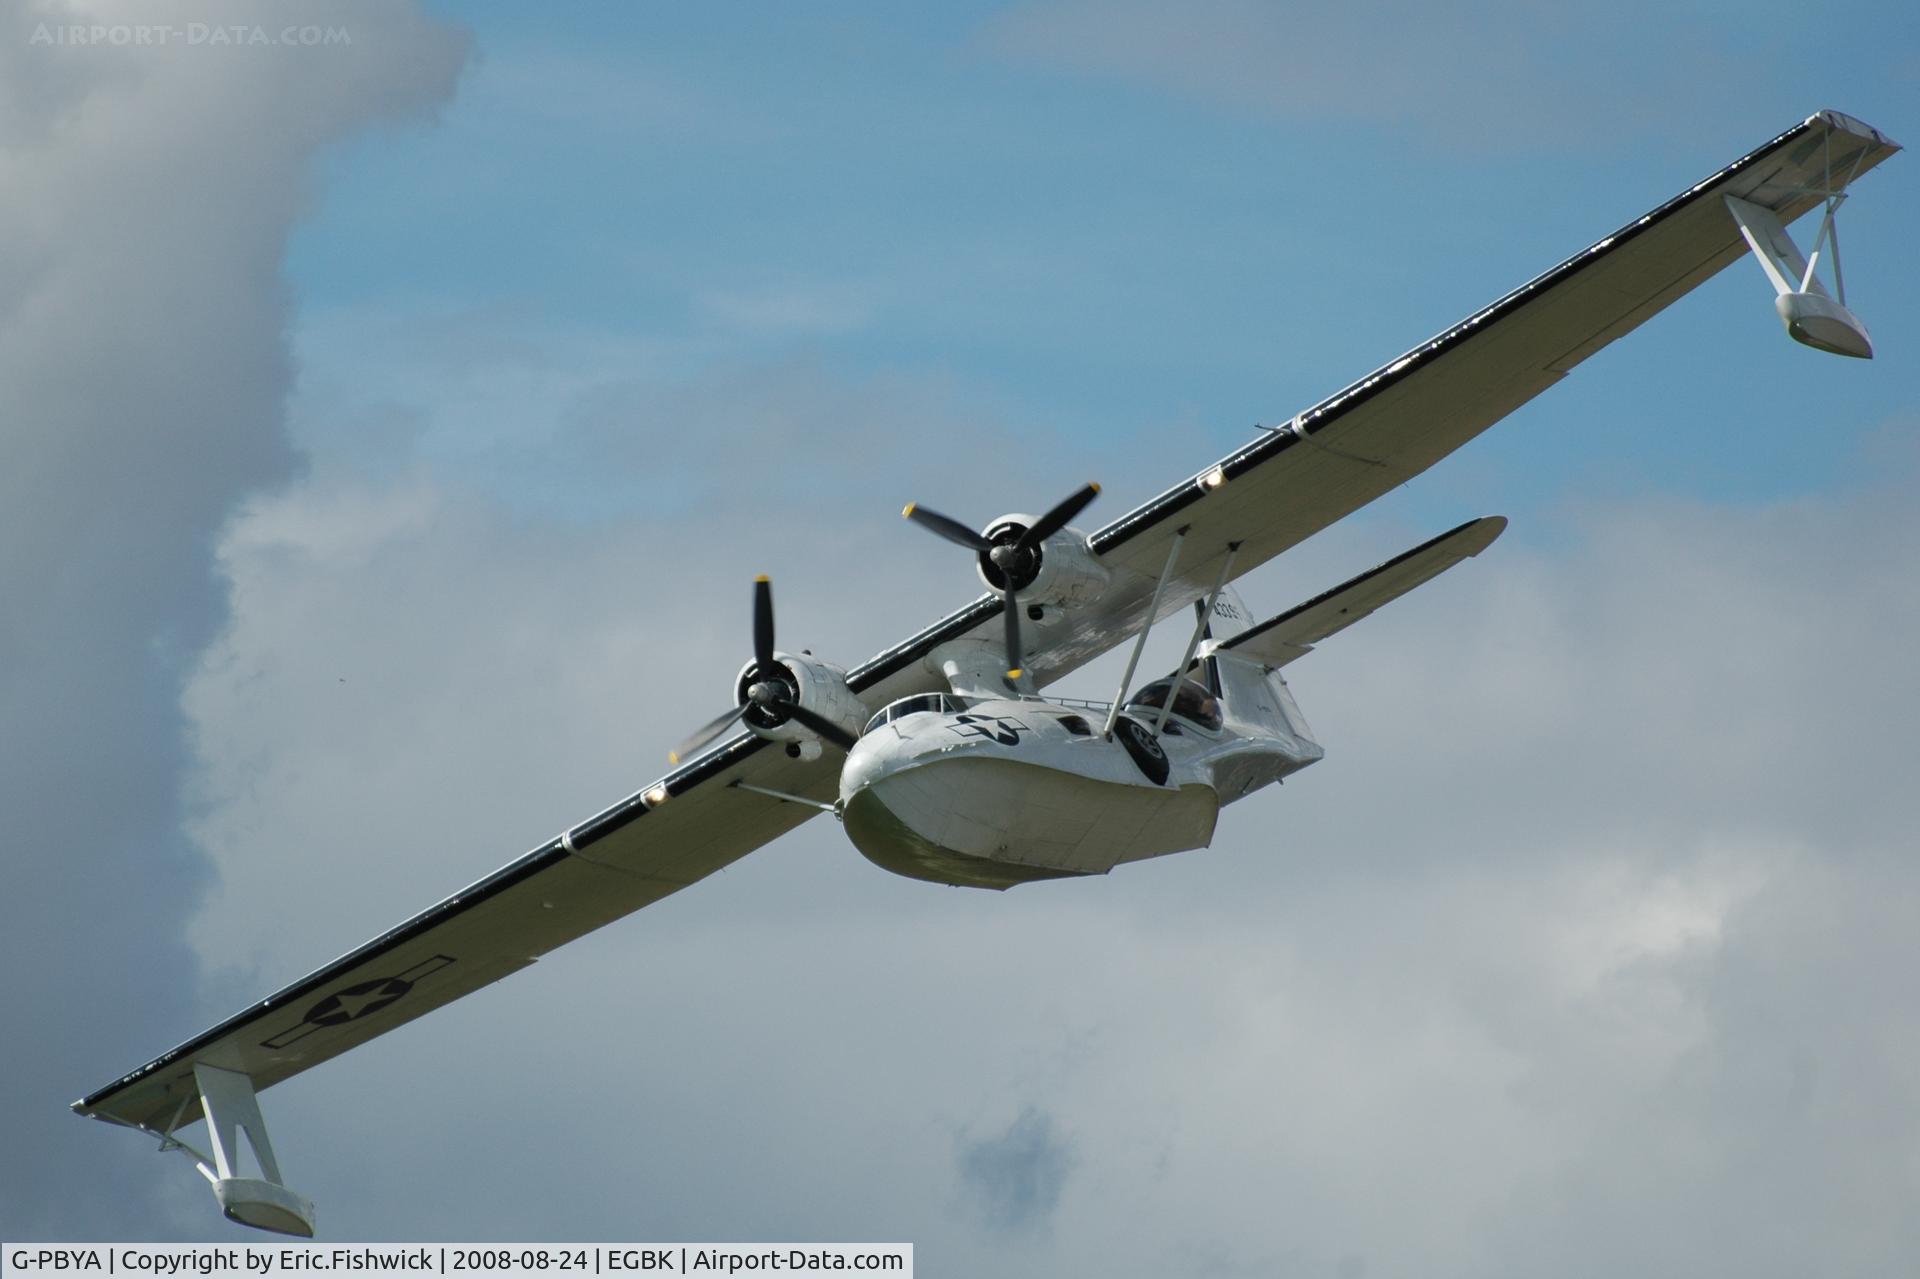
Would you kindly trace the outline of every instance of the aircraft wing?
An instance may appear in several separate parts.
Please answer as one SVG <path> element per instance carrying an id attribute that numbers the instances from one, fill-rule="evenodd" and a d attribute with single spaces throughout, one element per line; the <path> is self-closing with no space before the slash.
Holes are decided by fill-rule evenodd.
<path id="1" fill-rule="evenodd" d="M 1783 224 L 1822 204 L 1821 189 L 1867 171 L 1901 148 L 1876 130 L 1839 112 L 1818 113 L 1603 239 L 1095 532 L 1089 543 L 1115 577 L 1097 605 L 1070 613 L 1051 634 L 1041 627 L 1028 637 L 1026 662 L 1041 686 L 1111 647 L 1141 624 L 1176 531 L 1186 529 L 1177 565 L 1162 597 L 1160 618 L 1184 609 L 1211 589 L 1231 545 L 1238 543 L 1229 577 L 1238 577 L 1420 473 L 1567 375 L 1578 363 L 1629 332 L 1747 252 L 1747 243 L 1723 196 L 1733 196 L 1773 211 Z M 997 617 L 997 601 L 976 602 Z"/>
<path id="2" fill-rule="evenodd" d="M 753 736 L 735 740 L 491 874 L 72 1105 L 81 1114 L 165 1133 L 201 1117 L 193 1067 L 202 1063 L 246 1074 L 258 1091 L 533 963 L 548 951 L 708 876 L 816 814 L 816 810 L 734 788 L 736 780 L 829 802 L 838 791 L 836 758 L 799 761 Z"/>
<path id="3" fill-rule="evenodd" d="M 1090 546 L 1114 577 L 1098 602 L 1057 611 L 1029 634 L 1027 666 L 1042 687 L 1132 636 L 1142 623 L 1176 535 L 1181 545 L 1158 616 L 1182 610 L 1211 589 L 1231 553 L 1231 578 L 1249 570 L 1426 469 L 1742 254 L 1746 245 L 1722 197 L 1731 194 L 1789 220 L 1815 206 L 1828 173 L 1858 175 L 1899 149 L 1875 130 L 1836 112 L 1813 116 L 1649 213 L 1091 535 Z M 553 948 L 694 883 L 804 821 L 816 811 L 733 787 L 736 781 L 824 801 L 836 795 L 837 756 L 806 762 L 743 732 L 712 747 L 643 791 L 74 1104 L 81 1114 L 166 1133 L 200 1116 L 194 1065 L 240 1072 L 262 1089 L 525 966 Z M 962 637 L 998 641 L 1000 598 L 986 594 L 849 672 L 849 686 L 871 710 L 901 696 L 945 687 L 925 660 L 937 646 Z"/>

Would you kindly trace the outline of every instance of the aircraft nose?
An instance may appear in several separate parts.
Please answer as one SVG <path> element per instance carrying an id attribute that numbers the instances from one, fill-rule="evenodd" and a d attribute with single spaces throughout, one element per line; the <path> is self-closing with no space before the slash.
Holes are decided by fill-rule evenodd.
<path id="1" fill-rule="evenodd" d="M 875 780 L 883 770 L 886 760 L 878 734 L 868 734 L 857 741 L 846 757 L 841 770 L 839 787 L 840 797 L 843 804 Z"/>

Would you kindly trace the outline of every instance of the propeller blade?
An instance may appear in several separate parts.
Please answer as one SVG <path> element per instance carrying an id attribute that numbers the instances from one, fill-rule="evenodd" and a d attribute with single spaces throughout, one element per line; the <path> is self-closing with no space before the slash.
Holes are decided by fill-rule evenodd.
<path id="1" fill-rule="evenodd" d="M 856 739 L 840 726 L 786 697 L 791 678 L 775 657 L 773 604 L 770 580 L 765 574 L 755 578 L 753 608 L 754 665 L 746 682 L 747 700 L 704 725 L 667 756 L 673 765 L 705 747 L 756 705 L 787 719 L 796 721 L 844 749 L 852 749 Z"/>
<path id="2" fill-rule="evenodd" d="M 772 597 L 770 581 L 766 575 L 759 575 L 755 581 L 753 608 L 753 637 L 755 662 L 758 671 L 765 671 L 775 667 L 774 646 L 774 623 Z"/>
<path id="3" fill-rule="evenodd" d="M 1015 593 L 1010 589 L 1004 596 L 1004 608 L 1007 675 L 1009 679 L 1018 679 L 1023 671 L 1020 629 L 1019 606 Z"/>
<path id="4" fill-rule="evenodd" d="M 942 537 L 977 552 L 990 552 L 993 545 L 978 533 L 964 524 L 914 503 L 909 503 L 903 510 L 903 516 Z"/>
<path id="5" fill-rule="evenodd" d="M 1100 485 L 1090 482 L 1059 503 L 1033 524 L 1021 538 L 1017 545 L 1024 551 L 1031 549 L 1061 529 L 1094 499 L 1100 491 Z"/>
<path id="6" fill-rule="evenodd" d="M 1020 631 L 1019 607 L 1013 583 L 1022 571 L 1032 574 L 1034 563 L 1023 558 L 1035 554 L 1043 541 L 1060 530 L 1100 493 L 1100 485 L 1090 482 L 1061 501 L 1031 525 L 1014 544 L 998 546 L 958 521 L 909 502 L 902 515 L 950 541 L 991 557 L 1008 588 L 1002 591 L 1007 672 L 1009 680 L 1017 680 L 1023 674 L 1023 652 Z"/>
<path id="7" fill-rule="evenodd" d="M 856 739 L 837 724 L 797 703 L 782 703 L 788 715 L 823 738 L 846 750 L 850 750 L 855 744 Z"/>
<path id="8" fill-rule="evenodd" d="M 742 716 L 748 708 L 748 704 L 733 708 L 712 720 L 684 741 L 668 755 L 669 763 L 675 765 L 714 740 L 731 724 Z"/>

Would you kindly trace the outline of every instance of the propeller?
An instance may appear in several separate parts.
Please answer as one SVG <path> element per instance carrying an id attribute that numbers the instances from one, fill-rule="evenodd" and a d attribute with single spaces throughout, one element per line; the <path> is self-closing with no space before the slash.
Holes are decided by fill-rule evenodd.
<path id="1" fill-rule="evenodd" d="M 1100 493 L 1100 485 L 1090 482 L 1060 502 L 1023 531 L 1016 525 L 1006 525 L 982 535 L 956 520 L 911 502 L 903 509 L 903 516 L 941 537 L 978 553 L 982 574 L 1004 597 L 1005 638 L 1008 679 L 1018 679 L 1024 671 L 1017 592 L 1037 578 L 1041 564 L 1040 546 L 1046 540 L 1065 526 Z"/>
<path id="2" fill-rule="evenodd" d="M 774 657 L 774 622 L 771 583 L 763 574 L 755 579 L 753 610 L 753 663 L 742 680 L 742 703 L 710 721 L 668 754 L 673 765 L 710 743 L 737 720 L 744 720 L 752 727 L 772 730 L 792 719 L 843 749 L 851 749 L 856 739 L 837 724 L 802 705 L 797 681 L 791 670 Z"/>

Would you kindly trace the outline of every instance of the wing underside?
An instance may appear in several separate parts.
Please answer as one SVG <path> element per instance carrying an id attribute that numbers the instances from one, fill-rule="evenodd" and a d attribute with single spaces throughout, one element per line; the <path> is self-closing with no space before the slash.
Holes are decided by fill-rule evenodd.
<path id="1" fill-rule="evenodd" d="M 792 794 L 831 799 L 836 779 L 831 762 L 795 760 L 753 737 L 709 754 L 665 781 L 608 810 L 74 1104 L 81 1114 L 166 1133 L 201 1116 L 192 1067 L 200 1062 L 249 1076 L 255 1089 L 265 1088 L 522 968 L 553 949 L 704 878 L 817 814 L 815 810 L 735 788 L 729 782 L 742 779 Z"/>

